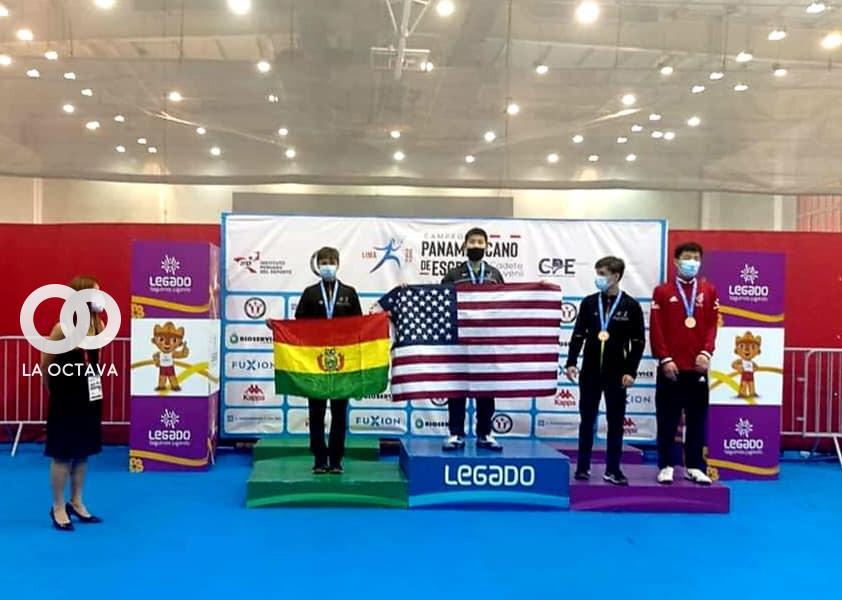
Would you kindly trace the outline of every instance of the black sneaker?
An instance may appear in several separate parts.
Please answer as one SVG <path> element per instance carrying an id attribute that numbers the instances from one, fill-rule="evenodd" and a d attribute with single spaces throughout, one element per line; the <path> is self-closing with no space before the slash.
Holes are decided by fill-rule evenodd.
<path id="1" fill-rule="evenodd" d="M 312 468 L 312 473 L 316 475 L 322 475 L 327 473 L 328 472 L 328 468 L 324 465 L 317 465 Z"/>
<path id="2" fill-rule="evenodd" d="M 341 464 L 337 464 L 335 465 L 331 465 L 328 469 L 329 474 L 339 475 L 343 474 L 344 470 Z"/>
<path id="3" fill-rule="evenodd" d="M 574 475 L 574 479 L 578 481 L 586 481 L 590 479 L 590 471 L 583 471 L 577 470 Z"/>
<path id="4" fill-rule="evenodd" d="M 607 472 L 603 475 L 603 479 L 608 482 L 614 485 L 623 486 L 628 486 L 629 482 L 626 476 L 619 470 L 613 472 Z"/>

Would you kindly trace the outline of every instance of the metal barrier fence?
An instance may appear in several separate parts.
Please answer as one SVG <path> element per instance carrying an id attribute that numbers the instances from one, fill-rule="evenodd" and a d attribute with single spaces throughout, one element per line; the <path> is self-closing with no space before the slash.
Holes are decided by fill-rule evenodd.
<path id="1" fill-rule="evenodd" d="M 46 387 L 41 376 L 32 374 L 36 364 L 40 363 L 40 352 L 32 347 L 23 336 L 6 336 L 0 338 L 0 404 L 0 426 L 6 427 L 12 440 L 12 456 L 16 453 L 24 428 L 28 426 L 42 426 L 46 424 L 48 397 Z M 99 364 L 110 365 L 114 363 L 118 376 L 103 376 L 103 389 L 105 400 L 103 407 L 103 425 L 128 427 L 130 392 L 129 388 L 130 358 L 129 338 L 118 338 L 100 351 Z"/>
<path id="2" fill-rule="evenodd" d="M 842 366 L 842 349 L 787 348 L 785 352 L 783 401 L 781 435 L 799 438 L 801 442 L 814 443 L 823 438 L 832 439 L 842 465 Z M 25 426 L 42 426 L 46 423 L 47 409 L 47 393 L 40 376 L 28 376 L 40 359 L 40 353 L 31 347 L 22 336 L 0 337 L 0 378 L 0 424 L 14 431 L 11 454 L 15 453 Z M 128 427 L 130 394 L 129 386 L 130 350 L 128 338 L 117 338 L 101 352 L 100 363 L 115 365 L 118 377 L 105 377 L 104 386 L 106 402 L 103 408 L 103 425 Z"/>

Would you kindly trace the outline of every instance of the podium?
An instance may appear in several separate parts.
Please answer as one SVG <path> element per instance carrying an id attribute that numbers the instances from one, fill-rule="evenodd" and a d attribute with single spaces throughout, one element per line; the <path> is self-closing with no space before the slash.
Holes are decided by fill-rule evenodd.
<path id="1" fill-rule="evenodd" d="M 214 458 L 218 429 L 220 327 L 219 316 L 219 250 L 215 245 L 199 242 L 135 241 L 132 248 L 131 346 L 131 409 L 129 467 L 132 472 L 151 471 L 200 471 L 208 469 Z"/>

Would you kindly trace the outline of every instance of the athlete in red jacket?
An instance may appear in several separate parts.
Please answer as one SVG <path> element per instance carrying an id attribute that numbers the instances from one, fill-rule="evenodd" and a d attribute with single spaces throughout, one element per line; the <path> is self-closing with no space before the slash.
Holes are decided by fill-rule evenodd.
<path id="1" fill-rule="evenodd" d="M 685 478 L 702 485 L 710 485 L 711 481 L 705 472 L 703 453 L 705 430 L 709 399 L 708 372 L 715 344 L 719 305 L 716 289 L 709 281 L 697 277 L 703 254 L 702 246 L 691 242 L 676 246 L 674 257 L 678 273 L 676 279 L 658 286 L 654 291 L 650 325 L 650 335 L 652 351 L 660 366 L 657 379 L 656 394 L 657 429 L 659 465 L 658 483 L 672 484 L 674 474 L 675 434 L 683 409 L 685 416 Z"/>

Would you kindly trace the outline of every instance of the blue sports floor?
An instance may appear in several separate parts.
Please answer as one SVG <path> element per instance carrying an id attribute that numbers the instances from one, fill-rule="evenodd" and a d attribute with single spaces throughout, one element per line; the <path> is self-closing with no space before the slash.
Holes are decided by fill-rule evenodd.
<path id="1" fill-rule="evenodd" d="M 12 459 L 5 444 L 0 449 L 0 598 L 182 598 L 239 598 L 413 599 L 654 598 L 842 598 L 838 576 L 842 558 L 842 469 L 832 463 L 785 463 L 779 483 L 732 483 L 732 514 L 725 516 L 380 510 L 374 509 L 244 509 L 244 490 L 251 463 L 248 455 L 223 452 L 214 470 L 205 474 L 129 474 L 125 448 L 111 448 L 90 463 L 87 506 L 106 519 L 105 525 L 79 526 L 73 534 L 50 529 L 47 465 L 40 446 L 26 446 Z"/>

